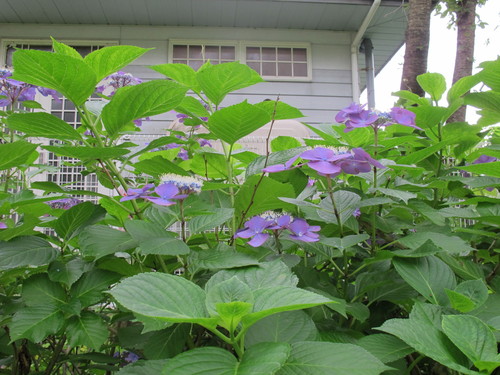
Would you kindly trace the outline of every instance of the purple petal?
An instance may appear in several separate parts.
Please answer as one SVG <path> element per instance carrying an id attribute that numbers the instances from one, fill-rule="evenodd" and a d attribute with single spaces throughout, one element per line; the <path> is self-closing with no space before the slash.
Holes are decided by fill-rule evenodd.
<path id="1" fill-rule="evenodd" d="M 306 151 L 301 154 L 300 155 L 301 158 L 306 160 L 321 161 L 328 161 L 335 156 L 335 154 L 333 150 L 321 147 L 314 148 L 316 149 Z"/>
<path id="2" fill-rule="evenodd" d="M 0 222 L 0 229 L 7 229 L 8 227 L 4 222 Z"/>
<path id="3" fill-rule="evenodd" d="M 245 227 L 249 229 L 254 231 L 254 233 L 261 233 L 266 229 L 270 227 L 273 223 L 259 216 L 255 216 L 249 220 L 245 223 Z"/>
<path id="4" fill-rule="evenodd" d="M 166 199 L 157 197 L 153 197 L 147 196 L 149 197 L 144 197 L 144 199 L 148 200 L 155 204 L 163 206 L 168 206 L 176 204 L 176 202 Z"/>
<path id="5" fill-rule="evenodd" d="M 340 166 L 337 165 L 330 162 L 324 161 L 312 161 L 308 163 L 308 166 L 313 169 L 322 174 L 329 175 L 339 173 L 341 170 Z"/>
<path id="6" fill-rule="evenodd" d="M 371 171 L 371 167 L 370 165 L 367 161 L 363 161 L 351 159 L 352 160 L 343 161 L 341 164 L 341 168 L 344 173 L 356 175 L 360 173 L 370 172 Z"/>
<path id="7" fill-rule="evenodd" d="M 269 234 L 265 233 L 261 233 L 255 235 L 252 240 L 247 243 L 248 244 L 253 247 L 258 247 L 265 243 L 267 239 L 269 236 Z"/>
<path id="8" fill-rule="evenodd" d="M 267 173 L 274 173 L 284 171 L 289 169 L 285 166 L 286 165 L 280 164 L 276 165 L 272 165 L 262 169 L 262 172 Z"/>
<path id="9" fill-rule="evenodd" d="M 254 231 L 250 229 L 246 229 L 244 230 L 240 230 L 235 233 L 234 237 L 237 238 L 249 238 L 257 234 Z"/>
<path id="10" fill-rule="evenodd" d="M 175 197 L 179 192 L 179 190 L 175 184 L 171 183 L 164 183 L 155 188 L 155 192 L 163 199 L 171 199 Z"/>

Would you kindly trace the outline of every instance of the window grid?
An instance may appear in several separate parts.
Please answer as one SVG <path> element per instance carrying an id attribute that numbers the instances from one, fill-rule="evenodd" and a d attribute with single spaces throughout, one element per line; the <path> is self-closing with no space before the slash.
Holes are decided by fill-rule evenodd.
<path id="1" fill-rule="evenodd" d="M 280 77 L 299 77 L 303 78 L 308 76 L 307 48 L 285 47 L 248 46 L 245 49 L 247 65 L 263 76 Z"/>
<path id="2" fill-rule="evenodd" d="M 217 64 L 236 61 L 236 49 L 234 46 L 218 45 L 192 44 L 174 44 L 173 46 L 172 59 L 173 63 L 180 63 L 187 64 L 197 71 L 208 59 L 213 64 Z"/>

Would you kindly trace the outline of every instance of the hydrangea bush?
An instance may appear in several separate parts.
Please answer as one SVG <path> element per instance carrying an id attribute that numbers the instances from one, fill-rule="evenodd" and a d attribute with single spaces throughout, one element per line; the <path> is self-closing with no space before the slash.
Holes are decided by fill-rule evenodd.
<path id="1" fill-rule="evenodd" d="M 498 257 L 500 164 L 499 131 L 494 125 L 500 120 L 500 60 L 484 63 L 479 74 L 462 79 L 449 89 L 444 106 L 445 82 L 440 74 L 424 74 L 418 80 L 429 96 L 423 98 L 406 91 L 396 93 L 404 105 L 383 114 L 354 103 L 338 113 L 333 124 L 310 127 L 317 136 L 301 141 L 289 136 L 271 137 L 275 120 L 302 118 L 300 111 L 279 100 L 222 106 L 227 94 L 263 81 L 250 67 L 239 63 L 205 64 L 197 72 L 182 63 L 151 66 L 166 78 L 143 82 L 120 70 L 148 50 L 131 46 L 104 47 L 83 58 L 75 50 L 54 40 L 54 52 L 19 50 L 14 53 L 14 72 L 1 72 L 0 218 L 0 374 L 163 374 L 167 375 L 272 374 L 492 374 L 500 364 L 496 343 L 500 337 Z M 74 159 L 114 194 L 109 196 L 48 182 L 31 182 L 30 177 L 45 167 L 35 163 L 40 149 Z M 189 132 L 174 131 L 145 145 L 137 145 L 122 136 L 138 132 L 142 121 L 174 109 Z M 33 100 L 36 90 L 45 95 L 63 96 L 74 103 L 82 125 L 76 129 L 56 116 L 30 109 L 41 107 Z M 271 122 L 266 155 L 257 155 L 238 146 L 239 140 Z M 464 103 L 482 110 L 478 124 L 446 123 L 450 115 Z M 75 194 L 98 198 L 98 204 L 73 198 Z M 57 145 L 39 144 L 41 138 L 58 140 Z M 486 90 L 469 93 L 480 82 Z M 88 101 L 97 94 L 102 101 Z M 196 131 L 204 128 L 203 139 Z"/>

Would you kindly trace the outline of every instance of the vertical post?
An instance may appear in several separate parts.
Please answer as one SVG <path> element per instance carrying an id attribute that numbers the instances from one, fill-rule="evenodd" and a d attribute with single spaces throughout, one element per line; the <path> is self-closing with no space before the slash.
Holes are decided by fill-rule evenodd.
<path id="1" fill-rule="evenodd" d="M 362 41 L 362 46 L 364 50 L 365 57 L 366 75 L 366 83 L 368 104 L 368 108 L 372 109 L 375 108 L 375 79 L 374 64 L 373 45 L 370 39 L 367 38 Z"/>

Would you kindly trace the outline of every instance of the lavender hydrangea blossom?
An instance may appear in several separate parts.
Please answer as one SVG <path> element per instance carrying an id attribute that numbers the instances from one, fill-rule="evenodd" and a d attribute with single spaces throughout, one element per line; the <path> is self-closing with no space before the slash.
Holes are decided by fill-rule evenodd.
<path id="1" fill-rule="evenodd" d="M 82 201 L 76 198 L 62 198 L 60 199 L 54 200 L 46 202 L 51 208 L 56 209 L 62 209 L 66 210 L 81 203 L 82 203 Z"/>
<path id="2" fill-rule="evenodd" d="M 147 184 L 141 188 L 136 188 L 138 189 L 132 188 L 128 189 L 128 190 L 125 196 L 120 199 L 121 202 L 146 197 L 151 189 L 154 188 L 154 184 Z"/>
<path id="3" fill-rule="evenodd" d="M 179 188 L 172 183 L 163 183 L 155 188 L 155 192 L 159 197 L 149 196 L 143 196 L 143 198 L 150 201 L 155 204 L 163 206 L 168 206 L 176 204 L 174 200 L 183 199 L 187 197 L 187 195 L 183 195 L 179 194 Z"/>

